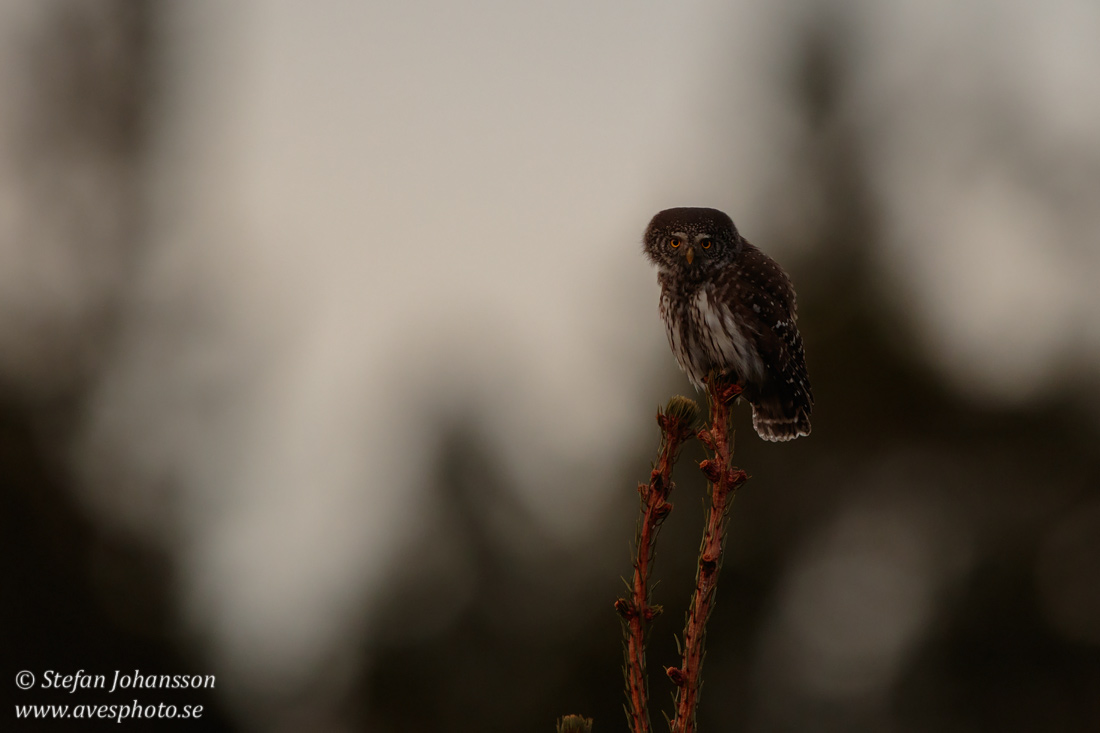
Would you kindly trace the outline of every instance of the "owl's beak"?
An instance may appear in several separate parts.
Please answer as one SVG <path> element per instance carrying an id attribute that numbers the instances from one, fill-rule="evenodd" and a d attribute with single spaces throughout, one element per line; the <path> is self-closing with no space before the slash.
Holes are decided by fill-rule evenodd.
<path id="1" fill-rule="evenodd" d="M 694 254 L 694 248 L 689 245 L 686 249 L 685 253 L 685 257 L 689 265 L 693 262 Z"/>

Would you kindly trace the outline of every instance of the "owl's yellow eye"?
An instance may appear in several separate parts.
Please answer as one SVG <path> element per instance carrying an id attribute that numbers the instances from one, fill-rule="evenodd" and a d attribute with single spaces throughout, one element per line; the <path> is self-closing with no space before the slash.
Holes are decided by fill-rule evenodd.
<path id="1" fill-rule="evenodd" d="M 706 250 L 711 248 L 712 244 L 712 239 L 703 239 L 701 242 L 702 249 Z"/>
<path id="2" fill-rule="evenodd" d="M 681 240 L 675 237 L 670 240 L 669 244 L 673 249 L 678 248 L 681 244 Z"/>

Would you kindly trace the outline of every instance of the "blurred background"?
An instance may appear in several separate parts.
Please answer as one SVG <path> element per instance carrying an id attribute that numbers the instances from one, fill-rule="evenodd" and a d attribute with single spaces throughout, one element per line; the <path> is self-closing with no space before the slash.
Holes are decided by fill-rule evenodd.
<path id="1" fill-rule="evenodd" d="M 738 494 L 708 648 L 701 731 L 1098 731 L 1100 722 L 1100 5 L 1088 0 L 875 3 L 865 0 L 508 3 L 199 2 L 11 0 L 0 5 L 0 480 L 4 589 L 0 620 L 9 681 L 17 670 L 216 674 L 216 690 L 141 697 L 207 706 L 202 731 L 548 731 L 565 712 L 595 716 L 597 731 L 623 730 L 620 629 L 612 604 L 629 569 L 638 495 L 657 449 L 656 406 L 692 388 L 677 370 L 658 319 L 656 275 L 641 256 L 640 235 L 653 212 L 674 205 L 718 206 L 794 277 L 816 401 L 813 436 L 785 445 L 758 441 L 740 407 L 737 462 L 754 477 Z M 658 553 L 656 601 L 666 606 L 650 645 L 655 727 L 672 696 L 659 668 L 673 663 L 701 530 L 703 491 L 696 447 L 686 450 Z M 100 696 L 16 692 L 16 702 L 120 702 Z"/>

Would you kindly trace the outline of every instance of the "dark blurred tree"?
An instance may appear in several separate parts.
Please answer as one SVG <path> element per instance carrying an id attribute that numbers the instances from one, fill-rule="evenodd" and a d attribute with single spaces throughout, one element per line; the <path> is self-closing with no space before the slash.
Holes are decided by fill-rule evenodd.
<path id="1" fill-rule="evenodd" d="M 18 72 L 30 93 L 7 117 L 15 149 L 7 152 L 31 209 L 20 213 L 36 222 L 32 232 L 48 238 L 78 277 L 104 279 L 87 287 L 96 293 L 72 319 L 48 317 L 47 293 L 42 295 L 44 312 L 24 314 L 37 324 L 26 331 L 33 355 L 26 370 L 11 360 L 0 374 L 0 554 L 5 588 L 0 613 L 8 680 L 25 668 L 41 678 L 43 671 L 113 675 L 113 671 L 174 674 L 204 671 L 203 660 L 188 655 L 177 628 L 173 604 L 173 566 L 164 554 L 93 524 L 81 509 L 70 459 L 74 434 L 95 381 L 100 357 L 108 348 L 130 265 L 142 248 L 143 201 L 140 192 L 152 88 L 154 17 L 152 3 L 135 0 L 110 0 L 90 4 L 66 0 L 37 8 L 43 15 L 20 39 Z M 212 691 L 157 691 L 112 699 L 103 694 L 48 691 L 19 692 L 9 683 L 17 704 L 119 704 L 132 702 L 203 705 L 206 711 L 196 730 L 225 730 L 230 727 Z M 72 730 L 72 721 L 37 721 L 35 730 Z M 85 729 L 117 729 L 118 722 L 80 721 Z M 6 245 L 25 248 L 28 257 L 39 244 L 35 239 Z M 89 205 L 88 190 L 99 196 Z"/>

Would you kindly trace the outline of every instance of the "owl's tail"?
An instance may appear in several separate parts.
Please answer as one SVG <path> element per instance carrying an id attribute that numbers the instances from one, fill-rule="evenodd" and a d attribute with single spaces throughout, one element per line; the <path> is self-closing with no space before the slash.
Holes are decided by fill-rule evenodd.
<path id="1" fill-rule="evenodd" d="M 762 439 L 774 442 L 787 441 L 810 434 L 811 430 L 810 416 L 813 402 L 812 395 L 800 388 L 789 390 L 769 391 L 750 400 L 753 407 L 753 427 Z"/>

